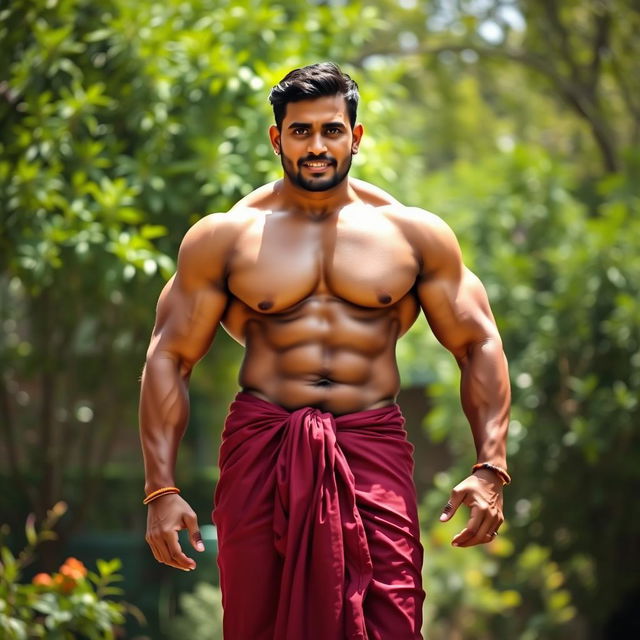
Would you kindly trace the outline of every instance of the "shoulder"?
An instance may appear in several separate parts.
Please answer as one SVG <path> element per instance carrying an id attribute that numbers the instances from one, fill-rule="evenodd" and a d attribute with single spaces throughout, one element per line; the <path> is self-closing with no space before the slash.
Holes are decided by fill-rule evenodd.
<path id="1" fill-rule="evenodd" d="M 378 207 L 389 205 L 400 205 L 400 202 L 387 192 L 380 188 L 372 184 L 362 180 L 354 178 L 349 178 L 349 183 L 359 198 L 370 205 Z"/>
<path id="2" fill-rule="evenodd" d="M 385 207 L 385 214 L 397 224 L 411 233 L 416 234 L 415 239 L 420 242 L 444 242 L 457 241 L 454 233 L 450 226 L 439 216 L 431 212 L 421 208 L 398 205 Z"/>
<path id="3" fill-rule="evenodd" d="M 213 213 L 206 215 L 189 228 L 182 240 L 180 252 L 188 254 L 202 250 L 210 250 L 212 246 L 219 247 L 234 238 L 242 229 L 252 214 L 247 210 L 237 210 L 224 213 Z"/>
<path id="4" fill-rule="evenodd" d="M 178 255 L 178 272 L 184 277 L 203 277 L 207 279 L 213 279 L 221 278 L 226 270 L 226 264 L 240 234 L 255 216 L 249 209 L 238 209 L 225 213 L 214 213 L 206 215 L 189 228 L 182 240 Z"/>
<path id="5" fill-rule="evenodd" d="M 402 206 L 390 206 L 385 208 L 385 214 L 400 228 L 407 239 L 414 248 L 422 263 L 425 270 L 430 271 L 449 264 L 460 263 L 462 259 L 460 247 L 455 234 L 449 225 L 439 216 L 422 208 Z"/>
<path id="6" fill-rule="evenodd" d="M 230 211 L 230 213 L 240 212 L 255 209 L 260 209 L 269 208 L 274 199 L 277 198 L 281 188 L 282 181 L 281 179 L 263 185 L 257 188 L 245 196 L 234 205 Z"/>

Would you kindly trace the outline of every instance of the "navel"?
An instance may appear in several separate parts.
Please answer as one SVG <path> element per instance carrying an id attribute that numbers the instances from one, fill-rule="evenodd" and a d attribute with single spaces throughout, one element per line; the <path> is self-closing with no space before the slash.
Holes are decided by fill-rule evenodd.
<path id="1" fill-rule="evenodd" d="M 258 308 L 263 311 L 269 310 L 273 305 L 273 301 L 267 300 L 263 300 L 265 301 L 261 301 L 258 305 Z"/>
<path id="2" fill-rule="evenodd" d="M 392 301 L 392 297 L 388 294 L 378 294 L 378 299 L 381 304 L 388 304 Z"/>

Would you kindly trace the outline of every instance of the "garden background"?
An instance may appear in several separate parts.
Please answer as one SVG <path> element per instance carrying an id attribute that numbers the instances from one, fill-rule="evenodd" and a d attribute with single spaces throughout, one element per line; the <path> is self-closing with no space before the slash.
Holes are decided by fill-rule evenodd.
<path id="1" fill-rule="evenodd" d="M 12 527 L 5 544 L 19 550 L 28 513 L 40 520 L 59 499 L 70 507 L 56 526 L 60 540 L 40 546 L 36 561 L 22 577 L 54 569 L 70 554 L 92 565 L 96 558 L 122 557 L 125 598 L 146 612 L 146 627 L 130 618 L 124 638 L 220 638 L 212 620 L 217 595 L 213 531 L 206 529 L 208 554 L 195 573 L 183 575 L 155 563 L 144 542 L 143 475 L 136 431 L 138 383 L 159 292 L 173 271 L 179 241 L 189 226 L 206 213 L 225 211 L 245 193 L 282 173 L 265 134 L 272 120 L 267 92 L 289 69 L 329 58 L 359 82 L 365 138 L 351 173 L 386 189 L 403 202 L 439 213 L 459 236 L 466 262 L 485 282 L 510 363 L 514 399 L 508 451 L 514 482 L 506 491 L 506 523 L 494 544 L 458 550 L 448 544 L 464 517 L 444 526 L 437 519 L 451 487 L 464 477 L 475 458 L 469 429 L 459 406 L 457 365 L 420 321 L 398 347 L 409 433 L 414 443 L 425 551 L 426 617 L 429 640 L 593 639 L 637 636 L 640 626 L 640 509 L 639 387 L 640 361 L 640 7 L 634 0 L 374 0 L 370 1 L 216 0 L 14 0 L 0 4 L 0 522 Z M 235 384 L 241 349 L 220 330 L 213 347 L 192 376 L 192 416 L 179 459 L 177 480 L 204 525 L 209 523 L 220 430 Z"/>

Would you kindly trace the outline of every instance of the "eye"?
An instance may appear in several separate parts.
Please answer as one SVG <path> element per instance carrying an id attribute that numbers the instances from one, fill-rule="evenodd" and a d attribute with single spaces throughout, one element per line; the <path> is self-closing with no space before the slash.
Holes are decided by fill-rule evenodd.
<path id="1" fill-rule="evenodd" d="M 309 129 L 301 127 L 299 127 L 294 129 L 293 128 L 292 132 L 295 136 L 299 136 L 306 135 Z"/>
<path id="2" fill-rule="evenodd" d="M 342 133 L 342 129 L 338 127 L 329 127 L 331 128 L 327 129 L 327 133 L 330 135 L 339 135 Z"/>

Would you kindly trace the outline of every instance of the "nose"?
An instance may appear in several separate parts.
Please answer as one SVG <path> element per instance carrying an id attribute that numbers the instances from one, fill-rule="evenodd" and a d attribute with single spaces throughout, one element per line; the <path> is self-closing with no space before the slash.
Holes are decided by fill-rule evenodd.
<path id="1" fill-rule="evenodd" d="M 327 149 L 324 139 L 320 132 L 308 137 L 308 147 L 307 149 L 308 153 L 312 154 L 317 156 L 326 153 Z"/>

